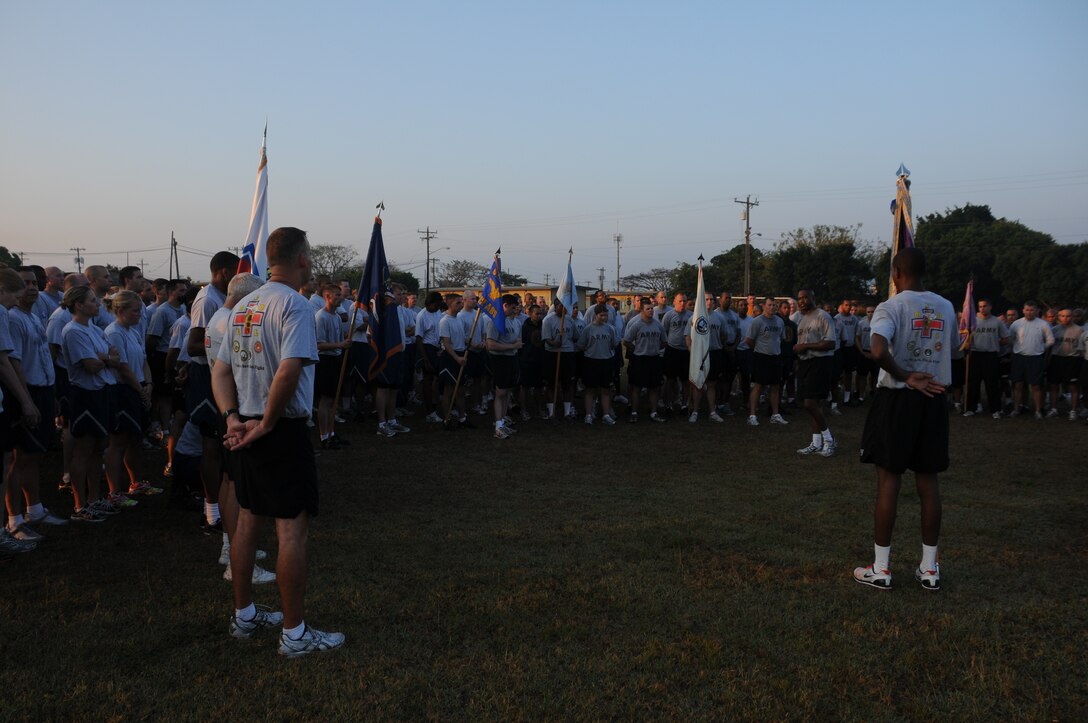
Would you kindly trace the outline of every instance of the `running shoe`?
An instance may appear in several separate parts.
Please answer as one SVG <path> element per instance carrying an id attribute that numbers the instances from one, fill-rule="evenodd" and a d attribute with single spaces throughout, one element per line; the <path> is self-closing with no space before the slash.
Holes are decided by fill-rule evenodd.
<path id="1" fill-rule="evenodd" d="M 241 639 L 251 639 L 260 629 L 282 625 L 283 616 L 281 612 L 273 611 L 264 606 L 256 605 L 256 615 L 250 620 L 244 620 L 232 615 L 229 629 L 231 636 Z"/>
<path id="2" fill-rule="evenodd" d="M 790 423 L 780 414 L 775 414 L 770 417 L 770 424 L 786 425 Z"/>
<path id="3" fill-rule="evenodd" d="M 432 412 L 426 416 L 425 420 L 430 423 L 442 423 L 443 419 L 435 412 Z"/>
<path id="4" fill-rule="evenodd" d="M 628 415 L 628 419 L 630 423 L 636 423 L 640 420 L 637 412 L 633 412 Z"/>
<path id="5" fill-rule="evenodd" d="M 584 420 L 585 424 L 590 425 L 594 424 L 594 418 L 592 414 L 586 414 Z"/>
<path id="6" fill-rule="evenodd" d="M 615 425 L 615 419 L 609 414 L 604 414 L 601 421 L 606 425 L 611 426 Z"/>
<path id="7" fill-rule="evenodd" d="M 13 528 L 11 527 L 6 528 L 9 535 L 15 539 L 26 542 L 32 542 L 36 543 L 44 539 L 44 536 L 32 529 L 24 523 Z"/>
<path id="8" fill-rule="evenodd" d="M 321 652 L 334 650 L 342 646 L 345 641 L 345 636 L 341 633 L 326 633 L 307 626 L 301 638 L 294 640 L 281 633 L 278 653 L 286 657 L 295 658 L 314 652 Z"/>
<path id="9" fill-rule="evenodd" d="M 131 484 L 128 493 L 129 495 L 140 494 L 149 496 L 161 494 L 163 492 L 163 488 L 151 485 L 147 480 L 142 480 Z"/>
<path id="10" fill-rule="evenodd" d="M 915 578 L 925 590 L 936 591 L 940 590 L 940 585 L 939 564 L 935 563 L 935 569 L 924 571 L 919 568 L 915 569 Z"/>
<path id="11" fill-rule="evenodd" d="M 48 509 L 43 507 L 42 512 L 38 515 L 27 515 L 27 523 L 32 524 L 44 524 L 60 526 L 68 524 L 68 521 L 51 513 Z"/>
<path id="12" fill-rule="evenodd" d="M 853 574 L 855 581 L 867 585 L 883 590 L 887 590 L 891 588 L 891 575 L 889 570 L 874 570 L 873 565 L 865 567 L 858 567 L 854 569 Z"/>
<path id="13" fill-rule="evenodd" d="M 93 511 L 104 515 L 111 516 L 119 514 L 121 510 L 107 498 L 101 498 L 93 502 L 86 505 Z"/>
<path id="14" fill-rule="evenodd" d="M 817 446 L 815 443 L 811 443 L 811 444 L 804 448 L 797 450 L 797 453 L 803 455 L 809 455 L 818 453 L 822 453 L 823 448 L 822 444 Z"/>
<path id="15" fill-rule="evenodd" d="M 88 506 L 74 510 L 69 519 L 72 521 L 83 522 L 103 522 L 106 518 L 106 516 L 92 509 Z"/>
<path id="16" fill-rule="evenodd" d="M 377 436 L 384 437 L 392 437 L 396 436 L 396 432 L 390 427 L 387 422 L 383 422 L 378 424 L 377 431 Z"/>
<path id="17" fill-rule="evenodd" d="M 119 509 L 130 509 L 140 504 L 135 500 L 122 493 L 117 493 L 110 493 L 107 499 L 108 499 L 110 503 Z"/>
<path id="18" fill-rule="evenodd" d="M 508 431 L 503 426 L 495 427 L 493 436 L 497 439 L 507 439 L 511 436 Z"/>
<path id="19" fill-rule="evenodd" d="M 667 420 L 656 412 L 651 412 L 649 417 L 652 422 L 661 423 L 665 423 Z"/>
<path id="20" fill-rule="evenodd" d="M 724 418 L 716 411 L 712 411 L 709 416 L 710 421 L 720 423 L 724 422 Z"/>
<path id="21" fill-rule="evenodd" d="M 836 450 L 837 446 L 836 442 L 833 440 L 825 440 L 822 451 L 821 450 L 820 454 L 825 457 L 829 457 L 833 456 Z"/>
<path id="22" fill-rule="evenodd" d="M 755 427 L 759 425 L 758 419 L 756 415 L 749 415 L 746 423 L 749 426 Z"/>
<path id="23" fill-rule="evenodd" d="M 398 421 L 394 420 L 391 420 L 386 423 L 386 426 L 392 430 L 397 433 L 407 433 L 412 432 L 410 428 L 402 424 Z"/>
<path id="24" fill-rule="evenodd" d="M 11 553 L 21 553 L 33 551 L 37 547 L 37 543 L 32 541 L 18 539 L 10 534 L 6 527 L 0 527 L 0 551 Z"/>
<path id="25" fill-rule="evenodd" d="M 625 405 L 630 403 L 627 397 L 621 394 L 617 394 L 613 399 L 614 403 L 623 404 Z"/>
<path id="26" fill-rule="evenodd" d="M 275 582 L 276 578 L 276 574 L 255 564 L 254 566 L 251 580 L 254 585 L 266 584 Z M 233 580 L 231 567 L 227 565 L 223 574 L 223 579 L 229 582 Z"/>

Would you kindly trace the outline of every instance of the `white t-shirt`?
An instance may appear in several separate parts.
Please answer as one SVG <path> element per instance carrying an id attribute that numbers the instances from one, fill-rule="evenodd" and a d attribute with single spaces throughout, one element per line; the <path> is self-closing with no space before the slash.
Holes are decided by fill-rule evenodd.
<path id="1" fill-rule="evenodd" d="M 932 292 L 903 291 L 877 306 L 871 322 L 871 334 L 883 336 L 888 342 L 890 351 L 898 366 L 909 372 L 925 372 L 933 375 L 938 383 L 947 386 L 951 384 L 951 349 L 960 344 L 957 315 L 951 302 Z M 895 389 L 905 388 L 907 384 L 898 381 L 881 368 L 877 386 Z"/>

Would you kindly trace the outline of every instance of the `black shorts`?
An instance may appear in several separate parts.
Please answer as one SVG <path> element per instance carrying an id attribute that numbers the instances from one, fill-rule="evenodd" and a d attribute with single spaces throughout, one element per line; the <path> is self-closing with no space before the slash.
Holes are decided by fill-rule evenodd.
<path id="1" fill-rule="evenodd" d="M 111 434 L 130 434 L 136 436 L 142 434 L 147 425 L 147 414 L 144 408 L 138 392 L 127 384 L 119 384 L 114 387 L 115 391 L 110 411 L 110 425 L 109 430 Z"/>
<path id="2" fill-rule="evenodd" d="M 540 388 L 544 386 L 544 377 L 542 371 L 542 362 L 541 355 L 544 352 L 535 351 L 531 353 L 523 355 L 519 357 L 519 384 L 524 387 L 535 388 Z"/>
<path id="3" fill-rule="evenodd" d="M 108 437 L 111 426 L 111 412 L 114 393 L 113 384 L 98 390 L 88 390 L 72 385 L 70 389 L 70 398 L 72 418 L 69 427 L 72 436 L 78 438 L 86 436 L 101 438 Z"/>
<path id="4" fill-rule="evenodd" d="M 863 429 L 861 451 L 861 462 L 874 464 L 895 474 L 901 474 L 908 469 L 921 473 L 936 473 L 946 471 L 949 465 L 949 425 L 946 399 L 944 394 L 929 397 L 910 389 L 890 389 L 881 387 L 877 390 Z"/>
<path id="5" fill-rule="evenodd" d="M 188 365 L 188 380 L 186 386 L 186 405 L 185 410 L 190 421 L 199 428 L 202 435 L 206 437 L 216 437 L 220 413 L 212 395 L 211 384 L 211 371 L 208 365 L 194 363 Z"/>
<path id="6" fill-rule="evenodd" d="M 439 356 L 438 379 L 439 387 L 443 388 L 457 384 L 459 377 L 462 383 L 465 381 L 464 372 L 461 371 L 463 367 L 449 354 L 444 351 Z M 457 353 L 464 357 L 464 352 L 462 351 Z"/>
<path id="7" fill-rule="evenodd" d="M 545 351 L 543 370 L 545 384 L 551 387 L 555 382 L 558 363 L 558 382 L 561 386 L 574 382 L 576 373 L 576 356 L 574 352 L 553 352 Z"/>
<path id="8" fill-rule="evenodd" d="M 71 409 L 70 402 L 70 384 L 67 370 L 55 365 L 54 364 L 55 382 L 55 390 L 57 405 L 56 413 L 61 417 L 63 426 L 67 427 L 69 422 Z"/>
<path id="9" fill-rule="evenodd" d="M 434 374 L 438 374 L 440 370 L 439 357 L 440 348 L 426 344 L 422 344 L 422 358 L 416 362 L 424 372 L 428 374 L 428 364 Z"/>
<path id="10" fill-rule="evenodd" d="M 663 361 L 661 356 L 655 355 L 644 356 L 640 355 L 632 355 L 629 362 L 628 371 L 628 385 L 644 389 L 655 389 L 661 386 Z"/>
<path id="11" fill-rule="evenodd" d="M 32 401 L 40 413 L 39 424 L 31 429 L 20 423 L 10 424 L 10 443 L 18 450 L 31 453 L 39 453 L 48 451 L 54 438 L 55 422 L 55 402 L 53 386 L 28 386 L 28 391 Z M 6 388 L 4 394 L 5 416 L 8 421 L 18 420 L 22 415 L 22 409 L 14 395 L 8 395 Z M 4 449 L 12 449 L 11 445 Z"/>
<path id="12" fill-rule="evenodd" d="M 469 350 L 468 353 L 463 379 L 470 379 L 482 377 L 489 374 L 487 363 L 487 352 L 480 350 Z"/>
<path id="13" fill-rule="evenodd" d="M 151 376 L 150 380 L 153 386 L 153 392 L 156 397 L 164 396 L 168 396 L 170 387 L 165 383 L 166 373 L 166 359 L 167 353 L 155 351 L 148 356 L 147 361 Z"/>
<path id="14" fill-rule="evenodd" d="M 673 347 L 667 346 L 664 352 L 664 375 L 668 378 L 673 378 L 687 380 L 690 372 L 690 351 L 686 349 L 677 349 Z"/>
<path id="15" fill-rule="evenodd" d="M 1082 362 L 1082 358 L 1076 357 L 1052 356 L 1050 362 L 1047 372 L 1047 379 L 1049 384 L 1074 384 L 1078 383 Z"/>
<path id="16" fill-rule="evenodd" d="M 348 365 L 347 376 L 353 378 L 358 382 L 365 384 L 368 382 L 369 367 L 371 356 L 371 350 L 368 342 L 353 341 L 348 351 Z"/>
<path id="17" fill-rule="evenodd" d="M 410 344 L 405 344 L 399 360 L 400 370 L 399 375 L 401 380 L 401 384 L 400 388 L 406 392 L 410 392 L 414 386 L 414 382 L 416 350 L 414 343 Z"/>
<path id="18" fill-rule="evenodd" d="M 1034 386 L 1043 384 L 1045 376 L 1044 357 L 1040 355 L 1036 356 L 1029 356 L 1013 353 L 1009 380 L 1013 382 L 1025 381 L 1030 385 Z"/>
<path id="19" fill-rule="evenodd" d="M 879 368 L 873 360 L 869 357 L 867 357 L 859 351 L 857 371 L 859 375 L 864 377 L 876 374 Z"/>
<path id="20" fill-rule="evenodd" d="M 340 355 L 319 355 L 318 363 L 315 374 L 315 393 L 318 398 L 325 397 L 331 398 L 335 396 L 339 380 L 342 359 Z"/>
<path id="21" fill-rule="evenodd" d="M 858 366 L 858 359 L 859 355 L 856 346 L 844 346 L 840 348 L 841 356 L 841 369 L 845 372 L 853 372 L 857 370 Z"/>
<path id="22" fill-rule="evenodd" d="M 494 380 L 495 387 L 501 389 L 511 389 L 519 384 L 519 374 L 518 359 L 516 355 L 488 354 L 488 365 Z"/>
<path id="23" fill-rule="evenodd" d="M 961 387 L 965 384 L 966 378 L 966 362 L 965 358 L 956 359 L 954 357 L 951 361 L 951 387 Z"/>
<path id="24" fill-rule="evenodd" d="M 581 378 L 584 386 L 588 388 L 606 388 L 610 386 L 612 380 L 613 366 L 614 363 L 612 358 L 600 359 L 584 357 L 582 365 Z"/>
<path id="25" fill-rule="evenodd" d="M 797 396 L 801 399 L 813 399 L 824 400 L 830 392 L 832 381 L 831 375 L 834 358 L 825 356 L 799 360 L 797 370 Z"/>
<path id="26" fill-rule="evenodd" d="M 779 356 L 765 354 L 753 352 L 751 373 L 750 378 L 753 383 L 764 385 L 773 385 L 781 383 L 782 375 L 782 369 L 781 360 Z"/>
<path id="27" fill-rule="evenodd" d="M 1012 354 L 1006 354 L 1004 355 L 999 355 L 998 360 L 998 365 L 1000 377 L 1002 379 L 1009 379 L 1011 372 L 1011 364 Z"/>
<path id="28" fill-rule="evenodd" d="M 843 372 L 842 357 L 842 350 L 841 348 L 834 351 L 833 356 L 829 357 L 831 361 L 830 374 L 831 384 L 833 385 L 837 384 L 841 377 Z"/>
<path id="29" fill-rule="evenodd" d="M 318 515 L 318 483 L 313 450 L 305 419 L 281 418 L 270 433 L 250 445 L 233 453 L 233 465 L 235 469 L 235 492 L 240 506 L 256 515 L 292 520 L 304 511 L 311 516 Z"/>
<path id="30" fill-rule="evenodd" d="M 736 350 L 723 350 L 721 380 L 726 384 L 731 385 L 733 380 L 736 376 L 738 369 L 737 365 Z"/>
<path id="31" fill-rule="evenodd" d="M 715 382 L 722 376 L 724 367 L 724 359 L 725 353 L 723 349 L 712 350 L 709 351 L 709 368 L 706 379 L 707 382 Z"/>
<path id="32" fill-rule="evenodd" d="M 781 367 L 782 381 L 785 382 L 791 379 L 794 375 L 795 361 L 795 357 L 791 355 L 789 356 L 784 355 L 779 357 Z"/>
<path id="33" fill-rule="evenodd" d="M 401 389 L 404 385 L 404 376 L 411 377 L 412 372 L 404 367 L 405 356 L 402 351 L 386 358 L 385 366 L 376 373 L 374 381 L 375 386 L 385 389 Z"/>

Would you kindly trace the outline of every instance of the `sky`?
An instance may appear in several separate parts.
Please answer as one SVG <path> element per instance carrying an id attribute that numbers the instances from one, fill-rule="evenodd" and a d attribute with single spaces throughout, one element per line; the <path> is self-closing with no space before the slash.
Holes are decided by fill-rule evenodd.
<path id="1" fill-rule="evenodd" d="M 166 276 L 171 232 L 178 238 L 182 274 L 205 280 L 211 253 L 242 245 L 248 228 L 262 129 L 268 119 L 269 225 L 305 228 L 312 243 L 351 245 L 364 257 L 376 203 L 382 201 L 387 256 L 422 280 L 426 254 L 419 230 L 437 230 L 431 252 L 440 262 L 466 258 L 486 265 L 501 246 L 504 269 L 540 283 L 563 275 L 570 246 L 577 281 L 594 281 L 603 267 L 608 288 L 616 286 L 616 233 L 622 234 L 621 276 L 713 256 L 744 242 L 741 199 L 751 196 L 753 245 L 769 251 L 784 233 L 804 226 L 861 224 L 859 238 L 890 245 L 895 173 L 901 162 L 911 170 L 914 217 L 976 202 L 1067 244 L 1088 241 L 1088 67 L 1083 52 L 1088 6 L 1084 1 L 879 3 L 566 1 L 534 2 L 195 2 L 0 0 L 0 246 L 25 254 L 26 262 L 75 269 L 73 247 L 82 247 L 85 263 L 143 264 L 146 276 Z"/>

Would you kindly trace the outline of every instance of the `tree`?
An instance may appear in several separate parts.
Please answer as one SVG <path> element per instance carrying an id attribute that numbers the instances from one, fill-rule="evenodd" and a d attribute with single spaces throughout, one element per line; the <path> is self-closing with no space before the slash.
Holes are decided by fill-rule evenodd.
<path id="1" fill-rule="evenodd" d="M 468 260 L 454 260 L 442 265 L 434 285 L 442 287 L 469 287 L 481 285 L 489 272 L 489 268 L 479 263 Z"/>
<path id="2" fill-rule="evenodd" d="M 358 258 L 353 248 L 349 246 L 329 244 L 316 244 L 311 247 L 311 258 L 314 275 L 324 275 L 334 280 L 347 277 L 359 264 Z"/>
<path id="3" fill-rule="evenodd" d="M 719 294 L 725 290 L 734 296 L 742 296 L 744 289 L 744 244 L 739 244 L 710 260 L 711 270 L 704 266 L 704 282 L 708 288 Z M 749 254 L 749 268 L 750 290 L 753 294 L 767 294 L 776 292 L 768 274 L 770 257 L 758 248 L 752 247 Z"/>
<path id="4" fill-rule="evenodd" d="M 667 268 L 653 268 L 648 271 L 621 277 L 620 282 L 625 289 L 654 292 L 668 288 L 671 275 L 675 271 Z"/>
<path id="5" fill-rule="evenodd" d="M 509 273 L 505 271 L 500 271 L 500 280 L 503 288 L 518 286 L 522 286 L 527 284 L 527 278 L 521 275 Z"/>
<path id="6" fill-rule="evenodd" d="M 14 268 L 22 265 L 21 255 L 10 252 L 6 247 L 0 246 L 0 263 L 4 263 L 10 267 Z"/>
<path id="7" fill-rule="evenodd" d="M 403 271 L 390 266 L 390 277 L 391 281 L 403 284 L 410 293 L 418 293 L 420 286 L 420 281 L 415 275 L 408 271 Z"/>
<path id="8" fill-rule="evenodd" d="M 852 226 L 837 226 L 817 225 L 809 229 L 800 228 L 783 234 L 770 260 L 769 267 L 770 286 L 782 293 L 792 294 L 803 288 L 812 289 L 817 299 L 835 302 L 844 298 L 854 298 L 869 295 L 874 276 L 879 276 L 875 267 L 879 259 L 879 252 L 870 244 L 858 240 L 859 224 Z"/>

